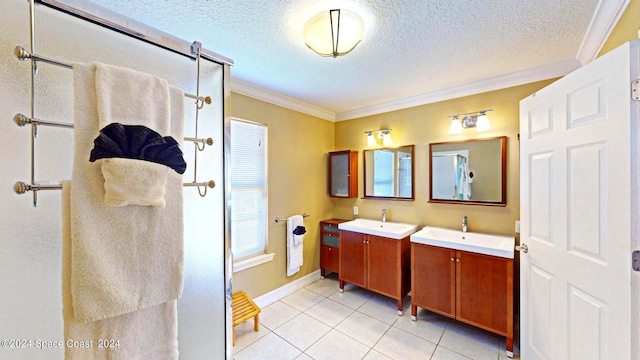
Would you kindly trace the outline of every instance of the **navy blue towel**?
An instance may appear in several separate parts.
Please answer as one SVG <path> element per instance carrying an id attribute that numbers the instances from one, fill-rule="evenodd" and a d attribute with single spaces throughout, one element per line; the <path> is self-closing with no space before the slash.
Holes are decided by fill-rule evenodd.
<path id="1" fill-rule="evenodd" d="M 91 152 L 90 157 L 90 163 L 103 158 L 124 158 L 144 160 L 168 166 L 180 174 L 184 173 L 186 169 L 186 164 L 182 153 L 176 140 L 170 136 L 163 137 L 153 130 L 141 125 L 125 125 L 118 123 L 111 123 L 103 128 L 98 136 L 94 141 L 94 147 Z"/>
<path id="2" fill-rule="evenodd" d="M 298 226 L 293 230 L 293 234 L 296 235 L 302 235 L 306 233 L 306 230 L 304 226 Z"/>

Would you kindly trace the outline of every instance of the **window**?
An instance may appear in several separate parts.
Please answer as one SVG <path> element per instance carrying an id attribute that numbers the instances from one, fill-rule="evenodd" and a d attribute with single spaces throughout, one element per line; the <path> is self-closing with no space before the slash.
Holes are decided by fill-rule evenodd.
<path id="1" fill-rule="evenodd" d="M 232 250 L 234 258 L 234 268 L 236 260 L 241 260 L 265 253 L 267 241 L 267 140 L 267 125 L 232 118 L 230 135 L 231 145 L 230 151 L 231 179 L 231 232 Z"/>

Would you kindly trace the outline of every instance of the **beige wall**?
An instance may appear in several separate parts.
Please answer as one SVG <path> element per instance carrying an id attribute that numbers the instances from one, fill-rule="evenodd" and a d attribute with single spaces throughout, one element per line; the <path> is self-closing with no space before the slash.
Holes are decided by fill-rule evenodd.
<path id="1" fill-rule="evenodd" d="M 235 93 L 231 94 L 231 116 L 267 124 L 268 128 L 268 193 L 269 199 L 268 220 L 269 231 L 267 252 L 276 254 L 273 261 L 234 274 L 234 291 L 244 290 L 252 297 L 257 297 L 319 269 L 319 256 L 320 250 L 318 221 L 332 217 L 332 206 L 327 191 L 327 152 L 334 150 L 334 123 Z M 299 272 L 291 277 L 286 277 L 286 222 L 274 223 L 275 216 L 282 218 L 304 212 L 310 215 L 305 221 L 306 233 L 304 239 L 304 264 Z"/>
<path id="2" fill-rule="evenodd" d="M 334 206 L 334 216 L 338 218 L 353 219 L 353 206 L 359 206 L 359 217 L 379 219 L 382 208 L 389 209 L 389 221 L 413 223 L 421 227 L 426 225 L 453 228 L 460 228 L 463 214 L 468 217 L 470 231 L 510 234 L 514 234 L 514 223 L 519 217 L 519 145 L 517 137 L 519 130 L 519 101 L 553 81 L 549 80 L 491 92 L 370 116 L 336 123 L 336 150 L 356 150 L 360 152 L 367 147 L 364 131 L 391 128 L 394 143 L 400 146 L 415 144 L 415 201 L 398 201 L 362 199 L 362 185 L 357 199 L 331 199 Z M 497 136 L 507 135 L 507 207 L 429 203 L 429 143 Z M 492 127 L 490 131 L 478 133 L 473 129 L 464 130 L 462 135 L 448 135 L 449 121 L 447 115 L 491 108 L 495 111 L 489 113 Z M 359 181 L 362 181 L 362 155 L 359 159 Z"/>

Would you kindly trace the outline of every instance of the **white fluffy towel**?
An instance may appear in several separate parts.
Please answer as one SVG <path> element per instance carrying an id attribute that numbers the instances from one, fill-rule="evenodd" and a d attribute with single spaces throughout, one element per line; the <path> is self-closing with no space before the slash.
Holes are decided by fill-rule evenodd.
<path id="1" fill-rule="evenodd" d="M 303 217 L 300 215 L 293 215 L 287 219 L 287 276 L 291 276 L 298 272 L 303 264 L 303 235 L 296 235 L 292 232 L 299 226 L 303 226 Z"/>
<path id="2" fill-rule="evenodd" d="M 155 84 L 164 82 L 151 75 L 135 72 L 131 70 L 100 65 L 74 64 L 75 128 L 74 164 L 71 184 L 71 289 L 74 319 L 79 323 L 100 320 L 163 304 L 179 298 L 182 294 L 183 278 L 183 204 L 182 177 L 174 171 L 168 171 L 166 189 L 166 207 L 131 206 L 113 207 L 105 204 L 104 180 L 100 164 L 89 162 L 89 155 L 106 115 L 125 125 L 144 125 L 165 136 L 170 135 L 180 142 L 183 137 L 184 115 L 184 95 L 181 89 L 169 88 L 170 95 L 167 99 L 153 97 L 146 89 L 157 89 Z M 110 83 L 120 89 L 108 89 L 103 75 L 102 85 L 98 88 L 98 69 L 106 67 L 115 79 Z M 160 330 L 142 326 L 139 331 L 152 333 Z M 164 116 L 164 110 L 157 110 L 156 105 L 161 109 L 170 109 L 170 116 Z M 106 98 L 114 101 L 110 110 Z M 131 100 L 128 105 L 124 98 Z"/>
<path id="3" fill-rule="evenodd" d="M 70 346 L 65 346 L 65 360 L 177 360 L 179 356 L 178 350 L 177 301 L 173 301 L 115 317 L 91 322 L 78 322 L 74 315 L 72 288 L 72 248 L 70 196 L 71 184 L 68 180 L 62 183 L 62 232 L 62 295 L 65 343 L 71 341 Z"/>

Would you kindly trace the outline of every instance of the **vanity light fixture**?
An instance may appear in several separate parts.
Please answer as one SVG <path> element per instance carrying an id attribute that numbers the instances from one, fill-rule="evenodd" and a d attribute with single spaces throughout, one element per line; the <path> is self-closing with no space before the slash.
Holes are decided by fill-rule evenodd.
<path id="1" fill-rule="evenodd" d="M 365 134 L 367 134 L 367 145 L 370 147 L 377 146 L 377 141 L 374 136 L 374 132 L 378 139 L 382 139 L 383 146 L 392 146 L 393 142 L 390 133 L 391 129 L 380 129 L 382 130 L 377 130 L 365 131 Z"/>
<path id="2" fill-rule="evenodd" d="M 490 109 L 472 112 L 450 115 L 447 117 L 453 118 L 450 125 L 449 134 L 462 134 L 462 129 L 473 128 L 475 127 L 477 132 L 487 131 L 491 129 L 489 119 L 486 113 L 494 110 Z M 465 116 L 461 121 L 459 118 L 460 116 Z"/>
<path id="3" fill-rule="evenodd" d="M 352 51 L 360 42 L 364 32 L 364 21 L 359 15 L 351 11 L 343 9 L 333 9 L 328 11 L 324 11 L 311 18 L 304 26 L 303 33 L 305 44 L 313 51 L 317 54 L 324 57 L 335 57 L 345 55 Z"/>

